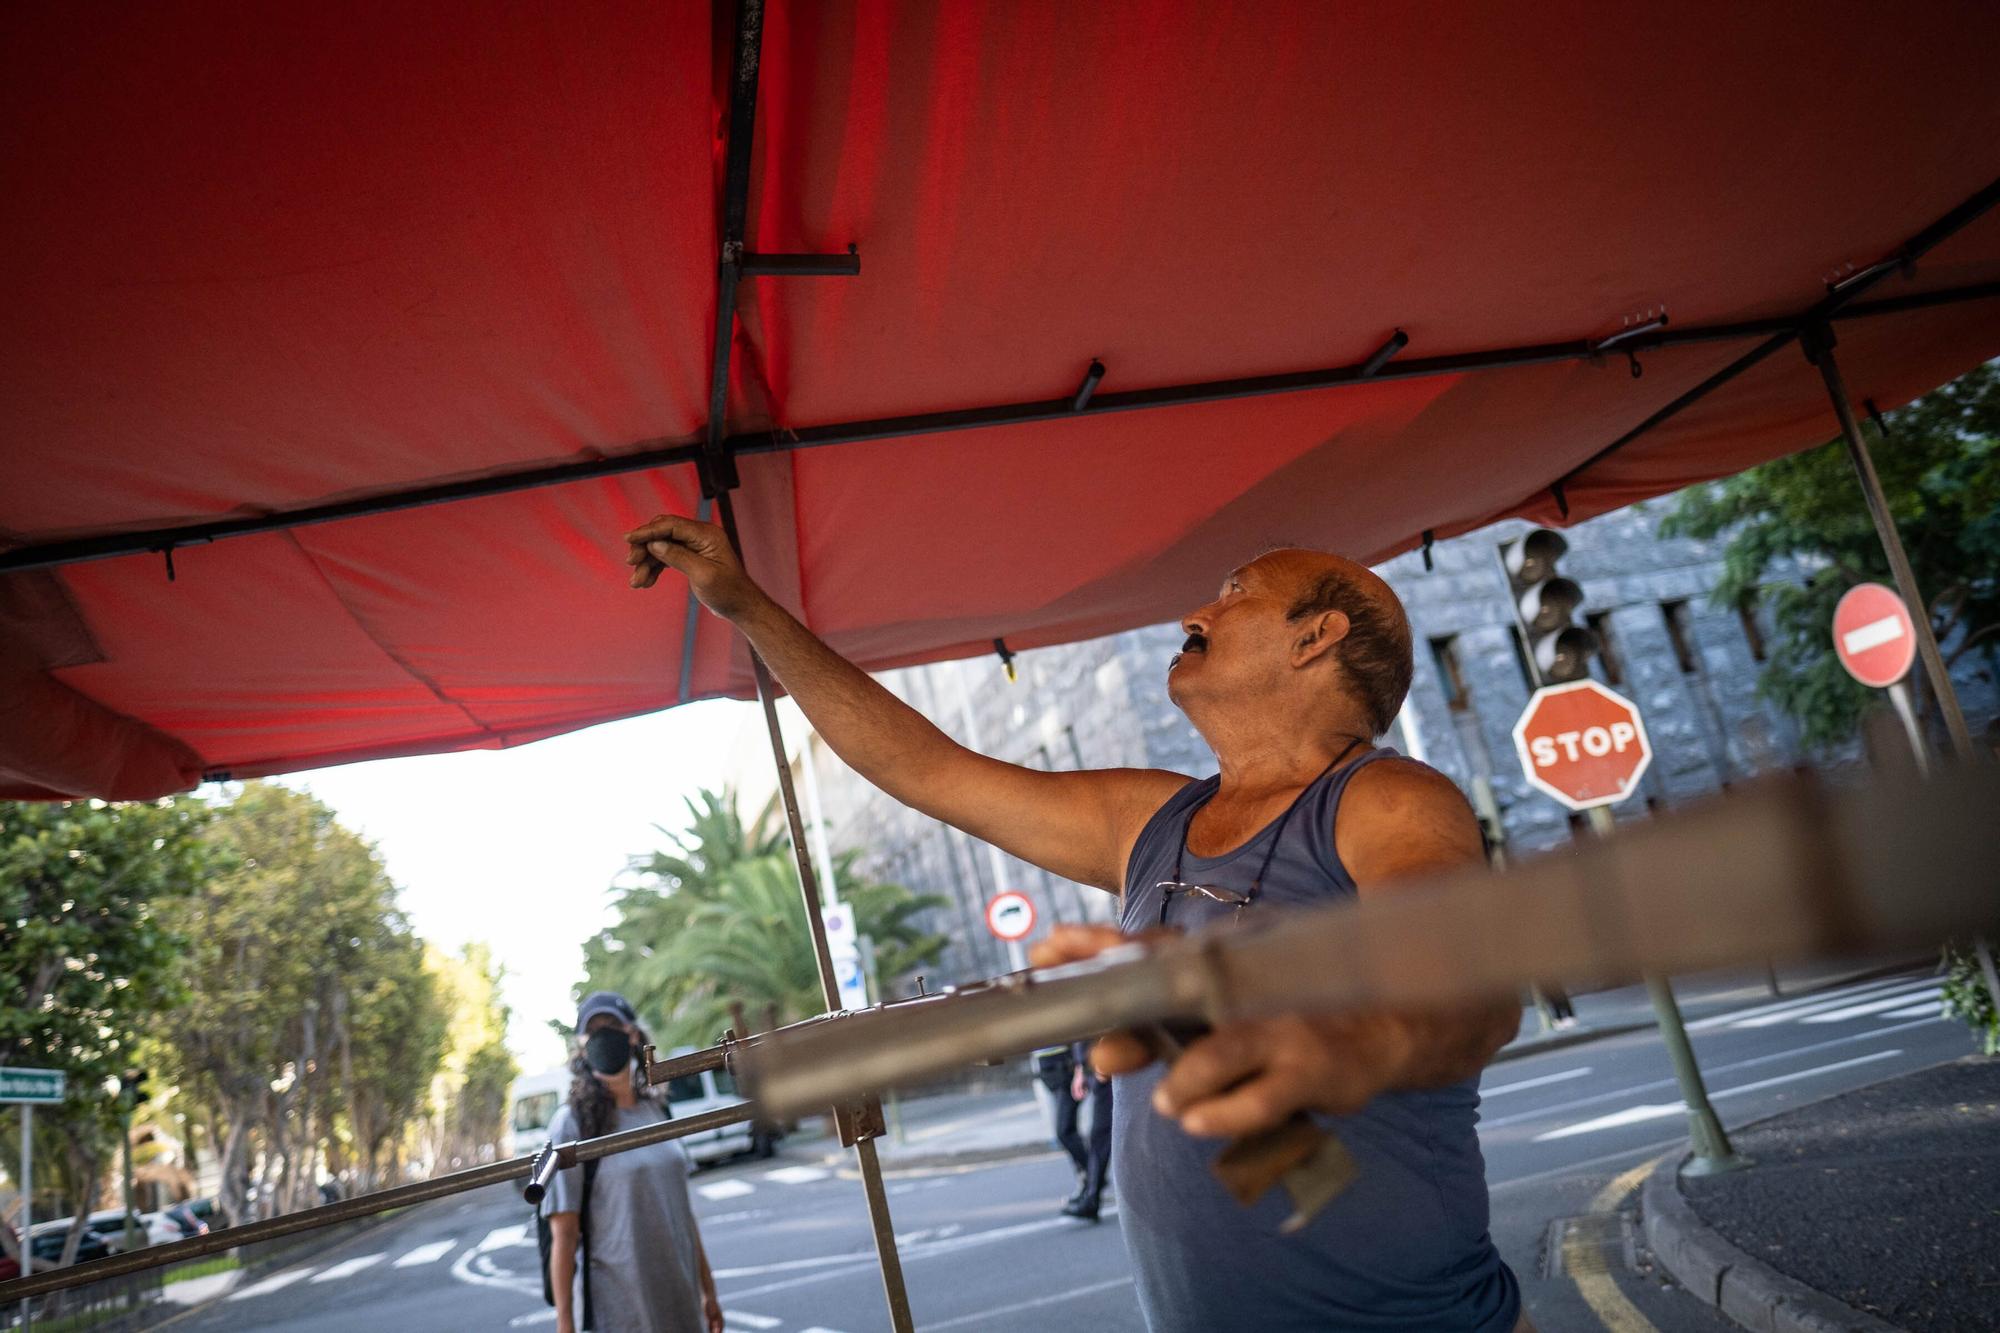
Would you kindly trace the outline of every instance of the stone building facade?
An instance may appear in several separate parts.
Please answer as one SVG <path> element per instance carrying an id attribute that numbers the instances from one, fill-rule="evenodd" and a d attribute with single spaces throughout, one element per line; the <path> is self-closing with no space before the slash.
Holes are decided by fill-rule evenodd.
<path id="1" fill-rule="evenodd" d="M 1620 819 L 1640 818 L 1774 769 L 1855 762 L 1860 749 L 1807 756 L 1793 724 L 1756 694 L 1768 625 L 1709 602 L 1721 569 L 1721 543 L 1661 539 L 1657 527 L 1670 502 L 1655 500 L 1572 527 L 1561 571 L 1581 584 L 1586 598 L 1579 614 L 1605 643 L 1592 671 L 1641 707 L 1657 754 L 1638 798 L 1618 808 Z M 1530 694 L 1496 546 L 1528 529 L 1512 521 L 1435 545 L 1432 570 L 1413 552 L 1378 567 L 1408 607 L 1414 633 L 1415 676 L 1408 703 L 1386 743 L 1439 767 L 1498 817 L 1488 830 L 1516 856 L 1550 848 L 1575 837 L 1575 821 L 1557 802 L 1525 785 L 1510 733 Z M 1009 683 L 996 657 L 887 672 L 877 679 L 962 742 L 1003 759 L 1040 768 L 1147 766 L 1201 775 L 1215 771 L 1213 755 L 1165 694 L 1166 665 L 1185 637 L 1175 625 L 1164 625 L 1017 655 L 1018 681 Z M 862 848 L 865 873 L 947 899 L 927 925 L 952 940 L 931 985 L 988 977 L 1016 965 L 982 924 L 983 903 L 1002 888 L 1024 891 L 1035 901 L 1041 922 L 1115 919 L 1115 898 L 1053 877 L 915 813 L 860 780 L 812 737 L 810 741 L 822 818 L 833 849 Z M 2000 710 L 1990 663 L 1982 658 L 1959 671 L 1962 698 L 1977 732 Z"/>

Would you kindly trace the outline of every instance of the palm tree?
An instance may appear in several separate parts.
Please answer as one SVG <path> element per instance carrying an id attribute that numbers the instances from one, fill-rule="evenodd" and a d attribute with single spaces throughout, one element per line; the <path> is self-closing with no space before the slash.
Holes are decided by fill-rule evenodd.
<path id="1" fill-rule="evenodd" d="M 823 1007 L 790 845 L 781 833 L 769 832 L 771 808 L 747 829 L 736 812 L 733 794 L 704 790 L 688 801 L 689 825 L 679 832 L 660 829 L 671 846 L 631 859 L 643 882 L 616 890 L 617 922 L 585 943 L 585 991 L 601 988 L 618 990 L 660 1026 L 655 1035 L 660 1045 L 710 1044 L 728 1024 L 731 1003 L 741 1003 L 758 1024 L 774 1005 L 782 1022 L 817 1014 Z M 865 880 L 854 869 L 859 854 L 849 850 L 834 860 L 836 895 L 854 908 L 857 928 L 875 944 L 878 976 L 886 983 L 937 959 L 947 939 L 921 929 L 917 917 L 947 902 L 937 895 L 915 895 L 902 886 Z"/>

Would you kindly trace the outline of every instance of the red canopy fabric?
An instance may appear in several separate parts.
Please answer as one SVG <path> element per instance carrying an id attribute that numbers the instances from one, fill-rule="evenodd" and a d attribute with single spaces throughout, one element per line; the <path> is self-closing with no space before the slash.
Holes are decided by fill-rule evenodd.
<path id="1" fill-rule="evenodd" d="M 1109 368 L 1100 393 L 1356 364 L 1400 327 L 1414 359 L 1607 336 L 1663 306 L 1676 329 L 1797 314 L 2000 177 L 2000 18 L 1990 5 L 1399 9 L 770 0 L 749 201 L 752 252 L 861 251 L 861 277 L 746 278 L 727 425 L 744 433 L 1069 396 L 1094 356 Z M 562 9 L 491 5 L 19 7 L 0 17 L 0 158 L 8 184 L 0 396 L 0 548 L 200 522 L 700 439 L 715 315 L 729 13 L 658 0 Z M 1168 618 L 1205 599 L 1220 572 L 1273 540 L 1319 545 L 1371 560 L 1514 513 L 1554 522 L 1559 478 L 1573 520 L 1823 441 L 1835 432 L 1821 383 L 1793 345 L 1573 477 L 1574 469 L 1759 342 L 1737 338 L 1609 356 L 744 457 L 738 507 L 751 568 L 838 649 L 871 668 L 1088 636 Z M 679 466 L 215 542 L 141 555 L 0 575 L 0 795 L 132 797 L 343 760 L 515 743 L 748 686 L 747 661 L 724 626 L 703 620 L 682 696 L 683 595 L 627 591 L 617 535 L 637 519 L 698 502 L 693 468 Z M 2000 303 L 1991 298 L 1838 323 L 1842 366 L 1854 390 L 1887 410 L 2000 352 Z M 2000 218 L 1986 214 L 1872 293 L 1891 298 L 2000 279 Z"/>

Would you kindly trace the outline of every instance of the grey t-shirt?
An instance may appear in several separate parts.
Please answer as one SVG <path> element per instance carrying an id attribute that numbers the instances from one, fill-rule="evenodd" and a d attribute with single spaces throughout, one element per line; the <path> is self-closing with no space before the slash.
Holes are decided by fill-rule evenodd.
<path id="1" fill-rule="evenodd" d="M 689 1162 L 679 1142 L 670 1141 L 601 1158 L 591 1189 L 588 1256 L 595 1333 L 704 1333 L 696 1226 L 688 1191 Z M 558 1171 L 542 1204 L 543 1215 L 581 1211 L 584 1173 L 580 1166 Z M 642 1102 L 630 1109 L 615 1109 L 607 1132 L 620 1132 L 656 1123 L 665 1117 L 657 1104 Z M 565 1104 L 550 1123 L 549 1137 L 558 1144 L 578 1137 L 574 1115 Z M 578 1326 L 582 1325 L 581 1263 L 572 1306 Z"/>

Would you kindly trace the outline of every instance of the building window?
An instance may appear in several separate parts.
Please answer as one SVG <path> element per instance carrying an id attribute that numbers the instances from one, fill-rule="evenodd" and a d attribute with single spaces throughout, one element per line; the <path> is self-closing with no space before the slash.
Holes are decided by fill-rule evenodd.
<path id="1" fill-rule="evenodd" d="M 1663 619 L 1678 665 L 1683 674 L 1696 674 L 1700 668 L 1699 660 L 1694 650 L 1687 603 L 1684 599 L 1661 603 Z"/>
<path id="2" fill-rule="evenodd" d="M 1613 686 L 1624 684 L 1625 675 L 1613 628 L 1611 613 L 1607 611 L 1587 614 L 1586 626 L 1595 637 L 1597 644 L 1596 659 L 1600 667 L 1604 683 Z"/>
<path id="3" fill-rule="evenodd" d="M 1429 645 L 1448 707 L 1454 711 L 1462 711 L 1470 706 L 1470 696 L 1461 667 L 1456 647 L 1456 635 L 1429 639 Z"/>
<path id="4" fill-rule="evenodd" d="M 1757 622 L 1755 606 L 1745 605 L 1738 608 L 1738 616 L 1753 662 L 1764 663 L 1767 658 L 1767 651 L 1762 632 Z"/>

